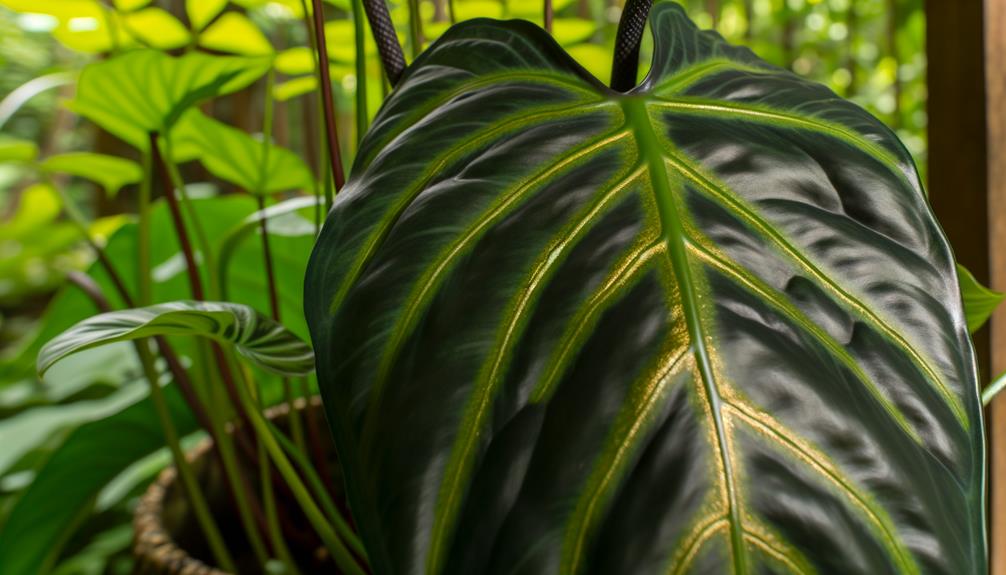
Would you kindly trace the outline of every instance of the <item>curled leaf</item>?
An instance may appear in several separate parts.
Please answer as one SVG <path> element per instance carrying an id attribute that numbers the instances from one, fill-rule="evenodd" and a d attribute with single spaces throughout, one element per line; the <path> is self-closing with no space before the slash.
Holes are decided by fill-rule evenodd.
<path id="1" fill-rule="evenodd" d="M 282 325 L 257 312 L 248 306 L 227 302 L 207 302 L 178 301 L 144 307 L 99 314 L 78 323 L 47 343 L 40 351 L 37 360 L 37 371 L 41 376 L 57 361 L 77 352 L 111 343 L 157 336 L 194 336 L 207 338 L 233 345 L 240 354 L 259 367 L 280 375 L 293 377 L 307 375 L 313 370 L 314 356 L 310 347 Z"/>

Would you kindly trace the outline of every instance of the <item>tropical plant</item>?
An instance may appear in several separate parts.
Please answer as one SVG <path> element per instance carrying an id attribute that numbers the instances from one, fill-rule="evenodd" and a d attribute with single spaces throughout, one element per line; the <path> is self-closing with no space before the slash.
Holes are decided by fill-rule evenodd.
<path id="1" fill-rule="evenodd" d="M 326 221 L 309 266 L 305 305 L 318 358 L 320 385 L 345 472 L 349 499 L 376 573 L 604 572 L 985 573 L 984 438 L 978 380 L 951 252 L 928 206 L 913 160 L 892 132 L 860 108 L 693 25 L 679 4 L 658 1 L 648 22 L 654 38 L 649 74 L 636 85 L 638 49 L 649 2 L 629 2 L 622 17 L 610 89 L 589 74 L 544 31 L 523 21 L 473 20 L 452 27 L 403 72 L 388 66 L 394 89 L 363 141 L 349 180 Z"/>
<path id="2" fill-rule="evenodd" d="M 877 120 L 837 96 L 694 27 L 677 5 L 659 3 L 649 21 L 656 41 L 642 39 L 646 9 L 630 1 L 616 38 L 617 13 L 598 0 L 445 0 L 376 1 L 222 0 L 162 4 L 146 0 L 0 1 L 79 54 L 99 54 L 82 70 L 49 70 L 0 99 L 0 121 L 16 128 L 0 141 L 0 182 L 20 182 L 8 197 L 19 208 L 0 240 L 30 247 L 4 267 L 16 281 L 0 302 L 20 302 L 63 285 L 32 332 L 3 354 L 0 371 L 0 571 L 6 574 L 129 572 L 130 503 L 164 466 L 174 465 L 210 562 L 227 570 L 297 573 L 319 564 L 345 573 L 476 572 L 510 569 L 623 572 L 724 561 L 743 573 L 761 566 L 840 572 L 975 570 L 983 563 L 980 407 L 951 258 L 928 210 L 909 154 Z M 862 39 L 890 22 L 918 36 L 921 2 L 901 2 L 893 13 L 842 1 L 683 2 L 699 21 L 868 105 L 919 150 L 918 61 L 882 62 L 863 51 Z M 65 152 L 39 144 L 33 123 L 49 90 L 72 86 L 66 109 L 117 142 Z M 238 520 L 236 537 L 225 533 L 183 452 L 209 436 Z M 283 430 L 262 416 L 266 407 L 312 395 L 321 387 L 348 489 L 328 475 L 318 421 L 293 409 Z M 1002 299 L 961 270 L 967 326 L 977 330 Z M 766 20 L 771 12 L 815 21 L 801 31 Z M 304 307 L 318 353 L 320 383 L 314 378 Z M 86 180 L 113 213 L 89 205 Z M 240 476 L 249 464 L 260 473 L 253 488 Z M 810 524 L 821 508 L 840 517 Z M 1006 380 L 985 389 L 988 401 Z"/>

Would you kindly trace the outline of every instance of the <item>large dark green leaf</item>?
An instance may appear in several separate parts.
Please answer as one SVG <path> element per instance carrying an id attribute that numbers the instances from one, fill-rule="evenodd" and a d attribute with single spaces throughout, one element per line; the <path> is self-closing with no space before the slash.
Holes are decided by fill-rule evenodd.
<path id="1" fill-rule="evenodd" d="M 377 573 L 829 573 L 982 573 L 985 569 L 982 423 L 975 368 L 951 252 L 924 198 L 912 160 L 892 133 L 858 106 L 694 27 L 677 4 L 661 3 L 653 8 L 654 58 L 650 75 L 628 95 L 614 94 L 584 72 L 542 30 L 523 22 L 470 21 L 452 28 L 409 68 L 376 119 L 311 259 L 306 298 L 322 388 L 345 470 L 353 510 Z"/>

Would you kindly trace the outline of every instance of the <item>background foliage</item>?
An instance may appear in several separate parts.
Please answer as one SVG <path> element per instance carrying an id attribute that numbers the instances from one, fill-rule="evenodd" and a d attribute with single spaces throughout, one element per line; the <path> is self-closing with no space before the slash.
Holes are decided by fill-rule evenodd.
<path id="1" fill-rule="evenodd" d="M 78 471 L 79 457 L 128 435 L 134 441 L 109 465 L 80 476 L 76 500 L 45 501 L 61 511 L 64 532 L 32 535 L 48 566 L 58 573 L 128 573 L 129 511 L 138 491 L 169 460 L 149 416 L 139 368 L 127 344 L 90 351 L 56 366 L 42 383 L 34 373 L 35 354 L 45 341 L 96 310 L 65 278 L 71 270 L 88 270 L 103 286 L 109 283 L 96 269 L 81 229 L 70 221 L 67 199 L 81 207 L 88 234 L 103 246 L 127 279 L 134 276 L 136 180 L 126 164 L 113 180 L 94 183 L 93 158 L 66 159 L 65 153 L 95 152 L 141 163 L 137 149 L 74 113 L 66 103 L 75 97 L 76 81 L 83 67 L 143 47 L 178 55 L 191 52 L 264 58 L 276 74 L 189 112 L 180 159 L 204 158 L 182 164 L 182 175 L 203 216 L 211 241 L 230 262 L 228 299 L 267 310 L 261 265 L 246 219 L 259 207 L 255 199 L 239 192 L 276 192 L 269 202 L 317 193 L 325 179 L 314 64 L 300 0 L 0 0 L 0 446 L 0 540 L 13 523 L 33 520 L 18 511 L 18 501 L 39 499 L 39 486 Z M 731 42 L 747 45 L 767 60 L 823 83 L 863 106 L 896 130 L 926 172 L 925 16 L 921 0 L 680 0 L 700 26 L 716 28 Z M 351 164 L 359 135 L 387 92 L 373 44 L 368 35 L 365 75 L 355 67 L 354 0 L 327 0 L 329 51 L 344 164 Z M 590 72 L 607 81 L 620 0 L 556 0 L 555 36 Z M 436 38 L 455 19 L 483 16 L 541 21 L 541 0 L 417 0 L 422 26 L 410 27 L 408 1 L 389 1 L 407 55 Z M 298 297 L 319 211 L 313 202 L 270 222 L 285 325 L 306 338 Z M 163 203 L 153 213 L 155 300 L 186 298 L 181 259 Z M 287 177 L 274 187 L 243 177 L 259 162 L 267 90 L 277 102 L 268 172 Z M 180 429 L 196 429 L 190 415 L 173 395 Z M 0 563 L 12 550 L 0 541 Z"/>

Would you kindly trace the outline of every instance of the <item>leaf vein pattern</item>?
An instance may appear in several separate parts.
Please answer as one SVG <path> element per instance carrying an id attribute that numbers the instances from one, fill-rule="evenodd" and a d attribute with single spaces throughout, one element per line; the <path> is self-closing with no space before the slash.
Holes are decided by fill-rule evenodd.
<path id="1" fill-rule="evenodd" d="M 718 200 L 736 216 L 772 242 L 780 252 L 797 264 L 838 300 L 901 350 L 938 391 L 965 431 L 970 428 L 970 422 L 959 399 L 950 391 L 926 358 L 886 321 L 880 317 L 851 293 L 832 279 L 753 209 L 749 207 L 722 185 L 716 184 L 689 161 L 668 151 L 665 160 L 678 172 L 709 197 Z"/>
<path id="2" fill-rule="evenodd" d="M 725 257 L 715 252 L 714 248 L 706 246 L 705 242 L 688 237 L 687 244 L 698 258 L 710 265 L 731 279 L 738 285 L 768 302 L 785 316 L 792 320 L 802 329 L 811 335 L 841 362 L 869 391 L 904 432 L 920 445 L 924 443 L 922 439 L 906 417 L 878 386 L 862 369 L 841 343 L 816 324 L 774 288 L 765 284 L 752 274 L 748 273 Z"/>
<path id="3" fill-rule="evenodd" d="M 359 250 L 360 256 L 354 261 L 331 301 L 330 310 L 334 313 L 342 303 L 351 288 L 368 265 L 377 248 L 415 198 L 426 189 L 430 182 L 446 168 L 461 159 L 464 155 L 492 142 L 496 138 L 512 131 L 529 125 L 541 119 L 550 117 L 558 112 L 551 110 L 541 113 L 517 117 L 492 127 L 445 151 L 430 163 L 430 167 L 418 179 L 416 184 L 403 193 L 401 198 L 391 206 L 387 214 L 369 235 Z M 587 107 L 578 105 L 565 108 L 567 110 L 582 109 L 582 113 L 570 114 L 571 117 L 579 117 L 603 108 L 603 106 Z"/>

